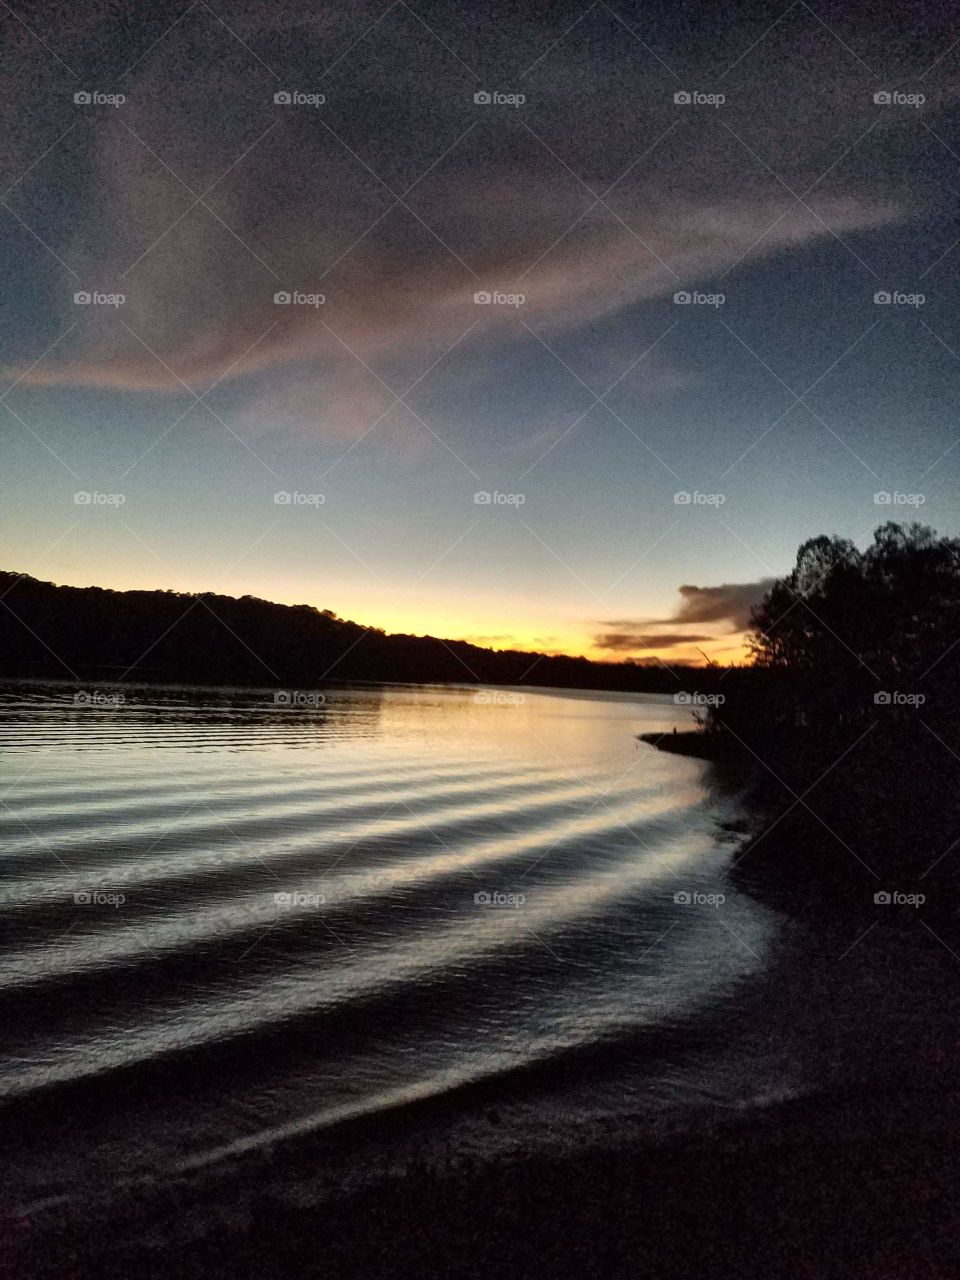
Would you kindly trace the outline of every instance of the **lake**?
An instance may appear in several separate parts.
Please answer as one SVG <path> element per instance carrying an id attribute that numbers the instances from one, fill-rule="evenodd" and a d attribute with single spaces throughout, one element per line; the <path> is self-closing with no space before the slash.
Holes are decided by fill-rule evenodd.
<path id="1" fill-rule="evenodd" d="M 420 686 L 241 691 L 21 684 L 0 685 L 0 989 L 3 1182 L 8 1209 L 59 1209 L 148 1181 L 231 1167 L 259 1153 L 356 1128 L 347 1156 L 337 1155 L 337 1179 L 449 1149 L 482 1157 L 591 1143 L 600 1135 L 704 1124 L 718 1115 L 943 1061 L 937 1029 L 955 998 L 956 957 L 921 928 L 895 921 L 788 917 L 744 891 L 735 879 L 737 803 L 710 786 L 707 765 L 636 744 L 635 734 L 689 726 L 689 711 L 665 696 Z"/>

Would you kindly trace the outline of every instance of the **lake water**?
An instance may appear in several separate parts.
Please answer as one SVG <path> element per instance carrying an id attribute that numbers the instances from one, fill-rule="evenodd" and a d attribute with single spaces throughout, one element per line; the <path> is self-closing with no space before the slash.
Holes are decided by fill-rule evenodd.
<path id="1" fill-rule="evenodd" d="M 329 689 L 278 705 L 271 691 L 121 690 L 39 685 L 0 685 L 0 1078 L 5 1198 L 13 1209 L 111 1193 L 111 1188 L 220 1166 L 369 1117 L 362 1144 L 396 1159 L 414 1138 L 479 1154 L 585 1141 L 628 1125 L 696 1124 L 701 1117 L 852 1082 L 943 1056 L 932 1026 L 944 1016 L 944 972 L 955 990 L 958 959 L 919 929 L 865 922 L 791 921 L 737 888 L 731 879 L 733 802 L 710 791 L 704 764 L 637 746 L 636 733 L 685 725 L 687 713 L 666 697 L 428 687 Z M 406 1134 L 385 1124 L 417 1113 Z"/>

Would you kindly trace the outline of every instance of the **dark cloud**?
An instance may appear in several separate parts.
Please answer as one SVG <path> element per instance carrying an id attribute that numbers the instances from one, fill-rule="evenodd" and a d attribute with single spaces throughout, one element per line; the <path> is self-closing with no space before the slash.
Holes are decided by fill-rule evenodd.
<path id="1" fill-rule="evenodd" d="M 668 633 L 659 634 L 641 633 L 633 631 L 614 631 L 594 636 L 594 643 L 597 648 L 621 652 L 625 652 L 642 649 L 663 649 L 680 647 L 712 640 L 713 636 L 700 634 Z"/>
<path id="2" fill-rule="evenodd" d="M 699 644 L 719 638 L 711 635 L 675 631 L 663 633 L 652 633 L 648 628 L 671 624 L 682 625 L 713 623 L 729 623 L 729 630 L 724 633 L 734 635 L 748 629 L 750 624 L 750 610 L 771 587 L 775 579 L 765 578 L 754 582 L 730 583 L 707 587 L 685 584 L 677 588 L 682 602 L 672 617 L 652 620 L 624 619 L 606 620 L 603 625 L 612 629 L 594 636 L 595 647 L 616 651 L 625 652 L 646 648 L 663 649 Z"/>
<path id="3" fill-rule="evenodd" d="M 672 617 L 658 622 L 695 623 L 715 622 L 730 620 L 734 631 L 747 630 L 750 624 L 750 610 L 766 593 L 774 583 L 775 578 L 765 578 L 752 582 L 705 587 L 687 584 L 682 585 L 677 589 L 682 601 L 680 607 Z"/>

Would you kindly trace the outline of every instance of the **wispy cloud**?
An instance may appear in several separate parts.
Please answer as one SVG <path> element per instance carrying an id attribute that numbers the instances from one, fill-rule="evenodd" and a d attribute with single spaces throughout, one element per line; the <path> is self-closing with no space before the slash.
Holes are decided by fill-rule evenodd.
<path id="1" fill-rule="evenodd" d="M 81 119 L 67 147 L 29 175 L 10 198 L 29 223 L 37 214 L 33 183 L 50 182 L 50 164 L 61 170 L 62 215 L 44 235 L 76 277 L 51 262 L 45 307 L 60 325 L 82 321 L 51 357 L 25 373 L 42 348 L 40 335 L 5 372 L 28 386 L 83 386 L 178 395 L 185 384 L 200 393 L 220 378 L 239 389 L 243 412 L 271 426 L 288 422 L 333 439 L 357 436 L 383 409 L 386 388 L 407 387 L 468 329 L 467 348 L 482 355 L 509 342 L 535 342 L 518 321 L 545 335 L 563 335 L 766 254 L 900 220 L 911 211 L 902 201 L 862 184 L 819 188 L 813 214 L 713 119 L 701 128 L 679 114 L 658 71 L 628 88 L 575 45 L 559 44 L 531 84 L 527 114 L 483 114 L 462 69 L 414 23 L 395 15 L 371 34 L 365 55 L 349 57 L 323 85 L 329 101 L 321 111 L 273 105 L 277 81 L 199 7 L 143 57 L 124 81 L 125 106 Z M 837 125 L 820 107 L 800 122 L 767 125 L 764 151 L 779 156 L 788 137 L 792 181 L 815 180 Z M 277 48 L 284 22 L 294 21 L 303 43 L 301 67 L 347 34 L 339 20 L 293 18 L 282 4 L 275 13 L 245 12 L 244 39 L 264 55 Z M 73 306 L 77 277 L 84 287 L 124 293 L 123 312 Z M 478 289 L 525 294 L 523 309 L 473 303 Z M 79 61 L 94 38 L 88 22 L 67 33 L 63 49 Z M 273 304 L 277 290 L 324 294 L 321 306 Z M 645 102 L 645 136 L 631 139 L 624 125 L 636 117 L 638 92 Z M 431 58 L 427 80 L 417 78 L 417 53 L 424 41 Z M 853 140 L 863 120 L 854 109 L 840 130 Z M 671 157 L 671 181 L 665 184 L 657 162 L 665 151 Z M 589 90 L 593 128 L 583 116 L 579 96 Z M 423 113 L 426 88 L 444 111 Z M 12 91 L 26 108 L 27 80 Z M 390 57 L 390 75 L 373 53 Z"/>

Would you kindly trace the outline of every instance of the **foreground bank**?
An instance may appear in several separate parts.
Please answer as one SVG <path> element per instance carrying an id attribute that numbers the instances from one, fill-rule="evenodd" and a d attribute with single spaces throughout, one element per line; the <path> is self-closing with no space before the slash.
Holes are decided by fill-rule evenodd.
<path id="1" fill-rule="evenodd" d="M 277 1155 L 270 1175 L 278 1191 L 258 1196 L 253 1179 L 222 1186 L 181 1186 L 113 1208 L 108 1218 L 60 1234 L 39 1222 L 17 1225 L 8 1234 L 8 1262 L 30 1276 L 118 1277 L 358 1277 L 531 1275 L 549 1277 L 764 1277 L 868 1277 L 872 1280 L 940 1279 L 957 1273 L 960 1255 L 956 1232 L 960 1178 L 956 1092 L 926 1089 L 905 1093 L 824 1096 L 772 1107 L 694 1137 L 598 1148 L 575 1156 L 521 1160 L 490 1168 L 461 1163 L 416 1168 L 373 1183 L 358 1193 L 313 1202 L 305 1191 L 316 1154 Z"/>

